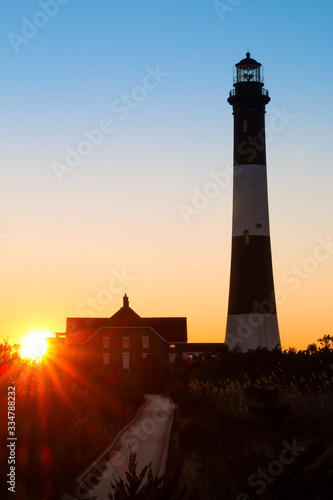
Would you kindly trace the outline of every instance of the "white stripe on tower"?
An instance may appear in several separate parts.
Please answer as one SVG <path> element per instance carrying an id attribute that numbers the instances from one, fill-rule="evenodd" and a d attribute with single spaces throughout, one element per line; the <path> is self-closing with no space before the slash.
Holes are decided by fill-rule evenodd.
<path id="1" fill-rule="evenodd" d="M 246 164 L 235 167 L 234 177 L 233 198 L 233 215 L 232 236 L 244 236 L 244 231 L 248 231 L 250 235 L 269 236 L 269 226 L 268 203 L 267 184 L 266 165 L 260 165 Z"/>

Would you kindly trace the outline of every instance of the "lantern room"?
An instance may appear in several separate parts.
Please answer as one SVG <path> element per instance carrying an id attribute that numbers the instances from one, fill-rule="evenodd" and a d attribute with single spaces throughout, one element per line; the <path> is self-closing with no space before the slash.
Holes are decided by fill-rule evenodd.
<path id="1" fill-rule="evenodd" d="M 264 82 L 262 74 L 263 70 L 262 65 L 251 57 L 249 52 L 247 52 L 246 57 L 235 65 L 234 70 L 233 89 L 230 91 L 228 101 L 233 106 L 240 100 L 249 99 L 249 97 L 258 99 L 266 104 L 270 101 L 269 94 L 267 90 L 263 88 Z"/>
<path id="2" fill-rule="evenodd" d="M 263 78 L 260 73 L 261 64 L 256 61 L 250 57 L 250 53 L 248 51 L 246 54 L 246 58 L 241 60 L 240 62 L 235 65 L 235 70 L 234 83 L 249 82 L 256 82 L 263 83 Z"/>

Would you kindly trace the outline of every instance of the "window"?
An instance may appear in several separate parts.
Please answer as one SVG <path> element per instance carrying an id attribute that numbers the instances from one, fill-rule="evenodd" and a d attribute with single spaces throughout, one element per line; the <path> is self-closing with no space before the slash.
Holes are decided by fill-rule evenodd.
<path id="1" fill-rule="evenodd" d="M 256 223 L 256 228 L 261 228 L 262 226 L 262 224 L 260 223 Z"/>
<path id="2" fill-rule="evenodd" d="M 149 338 L 148 336 L 144 336 L 143 338 L 142 336 L 143 348 L 149 348 Z"/>
<path id="3" fill-rule="evenodd" d="M 148 352 L 144 352 L 143 354 L 142 352 L 142 358 L 145 359 L 148 357 L 149 353 Z"/>
<path id="4" fill-rule="evenodd" d="M 175 344 L 170 344 L 170 348 L 175 348 Z"/>
<path id="5" fill-rule="evenodd" d="M 247 132 L 247 120 L 243 120 L 243 132 Z"/>
<path id="6" fill-rule="evenodd" d="M 129 337 L 123 337 L 123 348 L 129 348 Z"/>
<path id="7" fill-rule="evenodd" d="M 109 365 L 109 353 L 103 353 L 103 365 Z"/>
<path id="8" fill-rule="evenodd" d="M 103 337 L 103 348 L 108 349 L 109 347 L 109 337 Z"/>
<path id="9" fill-rule="evenodd" d="M 249 232 L 250 231 L 246 230 L 243 232 L 244 240 L 244 245 L 249 245 Z"/>
<path id="10" fill-rule="evenodd" d="M 175 353 L 169 353 L 169 363 L 172 364 L 175 362 L 177 354 Z"/>
<path id="11" fill-rule="evenodd" d="M 127 351 L 126 353 L 122 353 L 123 369 L 129 369 L 129 354 Z"/>

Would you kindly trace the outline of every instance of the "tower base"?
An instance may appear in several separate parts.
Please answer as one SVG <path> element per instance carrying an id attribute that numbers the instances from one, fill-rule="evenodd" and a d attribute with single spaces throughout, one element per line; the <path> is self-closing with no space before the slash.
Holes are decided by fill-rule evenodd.
<path id="1" fill-rule="evenodd" d="M 238 346 L 242 351 L 245 351 L 259 347 L 266 348 L 272 350 L 277 347 L 281 349 L 278 323 L 276 314 L 258 314 L 252 313 L 250 314 L 240 314 L 228 315 L 226 336 L 225 341 L 226 345 L 231 349 Z"/>

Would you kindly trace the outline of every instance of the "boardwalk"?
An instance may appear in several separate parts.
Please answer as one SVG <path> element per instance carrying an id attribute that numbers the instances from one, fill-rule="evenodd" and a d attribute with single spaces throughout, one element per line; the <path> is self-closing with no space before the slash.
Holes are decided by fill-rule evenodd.
<path id="1" fill-rule="evenodd" d="M 141 471 L 144 466 L 151 462 L 153 473 L 159 477 L 164 474 L 165 470 L 171 429 L 174 411 L 174 402 L 160 395 L 146 395 L 146 402 L 140 409 L 135 419 L 119 433 L 113 442 L 93 464 L 77 479 L 78 485 L 76 492 L 77 498 L 88 498 L 89 493 L 98 500 L 106 500 L 111 489 L 109 484 L 116 478 L 121 477 L 125 480 L 125 472 L 128 466 L 129 448 L 137 454 L 137 472 Z"/>

